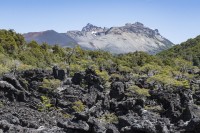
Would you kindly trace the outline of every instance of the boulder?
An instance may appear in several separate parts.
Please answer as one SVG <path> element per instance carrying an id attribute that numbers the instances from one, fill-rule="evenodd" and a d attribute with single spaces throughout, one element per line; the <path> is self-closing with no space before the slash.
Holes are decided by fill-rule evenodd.
<path id="1" fill-rule="evenodd" d="M 195 118 L 191 119 L 191 121 L 189 121 L 188 125 L 186 127 L 186 132 L 189 133 L 200 133 L 200 118 Z"/>
<path id="2" fill-rule="evenodd" d="M 11 84 L 17 89 L 23 91 L 24 89 L 21 85 L 20 83 L 13 74 L 7 74 L 3 75 L 3 76 L 2 80 L 6 81 Z"/>
<path id="3" fill-rule="evenodd" d="M 25 94 L 27 94 L 23 91 L 17 89 L 11 84 L 6 81 L 0 81 L 0 90 L 7 93 L 6 94 L 5 96 L 9 98 L 9 99 L 13 101 L 14 100 L 25 101 L 26 97 Z"/>
<path id="4" fill-rule="evenodd" d="M 51 69 L 53 69 L 53 75 L 56 80 L 58 77 L 58 70 L 59 70 L 58 66 L 55 66 Z"/>
<path id="5" fill-rule="evenodd" d="M 128 114 L 124 116 L 119 116 L 118 119 L 119 121 L 118 128 L 120 128 L 120 132 L 129 133 L 129 132 L 144 133 L 169 133 L 169 120 L 167 119 L 168 120 L 163 119 L 159 119 L 156 115 L 151 113 L 144 110 L 142 111 L 141 109 L 141 116 L 139 116 L 136 114 Z"/>
<path id="6" fill-rule="evenodd" d="M 88 86 L 89 87 L 93 85 L 100 85 L 101 83 L 100 77 L 96 74 L 95 70 L 94 70 L 91 68 L 87 68 L 85 72 L 85 77 L 84 78 L 85 82 Z"/>
<path id="7" fill-rule="evenodd" d="M 200 107 L 197 106 L 193 104 L 188 104 L 190 105 L 187 105 L 185 109 L 184 108 L 183 112 L 181 116 L 181 120 L 186 121 L 188 121 L 194 118 L 200 118 Z"/>
<path id="8" fill-rule="evenodd" d="M 121 82 L 114 82 L 111 84 L 111 88 L 109 96 L 110 94 L 110 98 L 113 98 L 118 100 L 119 101 L 123 99 L 125 95 L 124 92 L 124 84 Z"/>
<path id="9" fill-rule="evenodd" d="M 84 132 L 85 131 L 89 131 L 89 129 L 90 129 L 88 124 L 84 121 L 80 120 L 76 121 L 72 121 L 68 120 L 64 122 L 58 122 L 57 125 L 58 127 L 66 129 L 71 129 L 77 131 Z"/>
<path id="10" fill-rule="evenodd" d="M 78 85 L 80 85 L 84 78 L 84 73 L 78 72 L 77 74 L 76 72 L 72 78 L 72 80 L 71 80 L 73 84 Z"/>
<path id="11" fill-rule="evenodd" d="M 59 69 L 61 70 L 58 70 L 58 75 L 57 79 L 61 80 L 61 81 L 65 80 L 65 75 L 66 75 L 64 70 L 63 69 Z"/>
<path id="12" fill-rule="evenodd" d="M 64 70 L 59 68 L 58 66 L 54 66 L 52 69 L 53 71 L 53 75 L 55 79 L 64 80 L 65 79 L 65 75 L 66 75 Z"/>

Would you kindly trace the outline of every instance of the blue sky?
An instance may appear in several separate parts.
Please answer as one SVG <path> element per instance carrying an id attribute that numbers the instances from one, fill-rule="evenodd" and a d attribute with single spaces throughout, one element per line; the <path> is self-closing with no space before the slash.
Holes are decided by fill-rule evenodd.
<path id="1" fill-rule="evenodd" d="M 91 23 L 95 25 L 104 27 L 121 26 L 127 23 L 134 23 L 137 21 L 142 22 L 144 25 L 153 29 L 159 29 L 160 33 L 165 37 L 177 44 L 186 40 L 189 38 L 195 37 L 200 34 L 200 0 L 0 0 L 0 29 L 14 29 L 16 32 L 23 33 L 34 31 L 41 31 L 48 30 L 52 29 L 58 32 L 65 32 L 69 30 L 81 30 L 87 23 Z"/>

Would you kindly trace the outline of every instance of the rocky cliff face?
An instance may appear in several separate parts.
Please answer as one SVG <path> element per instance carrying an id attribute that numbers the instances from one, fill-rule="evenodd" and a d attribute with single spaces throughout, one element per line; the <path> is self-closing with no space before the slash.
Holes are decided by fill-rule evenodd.
<path id="1" fill-rule="evenodd" d="M 200 108 L 197 104 L 199 105 L 200 97 L 199 89 L 193 92 L 191 90 L 182 88 L 172 88 L 166 89 L 164 88 L 149 90 L 149 95 L 140 95 L 128 89 L 128 85 L 131 84 L 133 79 L 127 79 L 123 81 L 117 79 L 113 80 L 109 89 L 104 88 L 100 78 L 93 70 L 88 68 L 85 72 L 77 73 L 71 78 L 65 78 L 65 72 L 54 67 L 53 71 L 37 70 L 29 70 L 12 74 L 6 74 L 0 77 L 0 132 L 11 133 L 42 133 L 46 132 L 51 133 L 200 133 Z M 44 79 L 52 80 L 56 78 L 63 81 L 58 88 L 48 87 L 42 85 Z M 151 88 L 152 85 L 146 83 L 146 78 L 142 78 L 140 79 L 134 79 L 135 85 L 140 86 L 143 88 Z M 195 82 L 191 83 L 199 85 L 199 82 Z"/>
<path id="2" fill-rule="evenodd" d="M 77 43 L 83 47 L 91 49 L 100 49 L 112 52 L 113 53 L 125 53 L 137 51 L 143 51 L 151 53 L 155 53 L 173 46 L 173 43 L 168 40 L 162 36 L 160 34 L 157 29 L 153 30 L 149 28 L 144 26 L 142 23 L 137 22 L 133 24 L 126 24 L 125 26 L 119 27 L 103 28 L 95 26 L 91 24 L 87 24 L 82 30 L 83 31 L 68 31 L 66 34 L 78 42 Z"/>

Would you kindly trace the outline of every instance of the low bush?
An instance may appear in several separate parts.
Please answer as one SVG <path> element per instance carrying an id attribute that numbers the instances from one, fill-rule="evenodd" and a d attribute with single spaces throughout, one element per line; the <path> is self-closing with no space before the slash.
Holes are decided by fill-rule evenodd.
<path id="1" fill-rule="evenodd" d="M 73 108 L 75 112 L 80 112 L 84 111 L 85 107 L 85 106 L 80 100 L 75 102 L 74 101 L 72 108 Z"/>
<path id="2" fill-rule="evenodd" d="M 109 113 L 111 114 L 104 114 L 101 118 L 100 116 L 100 120 L 106 123 L 110 123 L 108 124 L 113 123 L 117 123 L 118 121 L 118 117 L 113 113 Z"/>
<path id="3" fill-rule="evenodd" d="M 43 81 L 41 87 L 43 88 L 52 89 L 56 89 L 60 86 L 61 82 L 60 80 L 56 79 L 43 79 Z"/>

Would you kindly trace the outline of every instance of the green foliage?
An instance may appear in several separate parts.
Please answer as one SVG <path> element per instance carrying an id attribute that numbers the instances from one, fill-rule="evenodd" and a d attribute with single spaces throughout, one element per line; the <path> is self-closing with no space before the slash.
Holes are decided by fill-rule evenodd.
<path id="1" fill-rule="evenodd" d="M 118 68 L 120 72 L 124 73 L 128 73 L 132 72 L 132 69 L 129 67 L 121 65 L 120 64 Z"/>
<path id="2" fill-rule="evenodd" d="M 52 48 L 54 54 L 56 54 L 60 56 L 60 57 L 64 57 L 65 56 L 64 49 L 62 48 L 58 45 L 54 45 Z"/>
<path id="3" fill-rule="evenodd" d="M 113 79 L 117 79 L 122 80 L 123 78 L 123 76 L 119 74 L 115 73 L 111 74 L 110 78 Z"/>
<path id="4" fill-rule="evenodd" d="M 156 106 L 144 106 L 144 109 L 155 112 L 161 112 L 165 110 L 159 105 L 154 105 Z"/>
<path id="5" fill-rule="evenodd" d="M 10 58 L 2 54 L 0 54 L 0 75 L 4 73 L 6 73 L 10 71 L 14 68 L 15 64 L 14 60 L 13 60 Z"/>
<path id="6" fill-rule="evenodd" d="M 31 48 L 39 49 L 40 47 L 39 43 L 38 45 L 36 41 L 32 41 L 28 43 L 27 46 Z"/>
<path id="7" fill-rule="evenodd" d="M 109 113 L 111 114 L 104 114 L 101 118 L 100 116 L 100 120 L 106 123 L 110 123 L 108 124 L 114 123 L 118 123 L 118 117 L 113 113 Z"/>
<path id="8" fill-rule="evenodd" d="M 56 89 L 60 86 L 61 82 L 60 80 L 56 79 L 43 79 L 43 81 L 41 87 L 43 88 L 52 89 Z"/>
<path id="9" fill-rule="evenodd" d="M 81 66 L 77 64 L 71 64 L 70 67 L 70 76 L 73 76 L 75 72 L 78 72 L 86 70 Z"/>
<path id="10" fill-rule="evenodd" d="M 149 91 L 148 89 L 141 88 L 137 87 L 139 86 L 133 85 L 129 87 L 128 90 L 132 90 L 133 91 L 137 94 L 143 96 L 150 96 Z"/>
<path id="11" fill-rule="evenodd" d="M 159 83 L 164 87 L 166 87 L 164 88 L 172 86 L 177 87 L 179 86 L 187 88 L 191 87 L 189 85 L 189 81 L 185 79 L 178 79 L 180 80 L 175 79 L 170 71 L 166 71 L 168 72 L 166 74 L 164 70 L 163 73 L 158 74 L 153 76 L 149 78 L 148 78 L 147 82 L 151 82 L 153 81 Z"/>
<path id="12" fill-rule="evenodd" d="M 80 112 L 84 111 L 85 107 L 85 106 L 80 100 L 75 102 L 74 101 L 72 108 L 73 108 L 75 112 Z"/>
<path id="13" fill-rule="evenodd" d="M 0 107 L 1 109 L 4 105 L 4 104 L 1 100 L 0 102 Z"/>
<path id="14" fill-rule="evenodd" d="M 51 107 L 53 107 L 53 105 L 51 103 L 50 99 L 49 98 L 45 96 L 41 96 L 41 99 L 42 105 L 38 105 L 38 110 L 42 112 L 43 111 L 49 111 Z"/>
<path id="15" fill-rule="evenodd" d="M 184 73 L 187 72 L 188 69 L 192 68 L 192 63 L 183 59 L 179 58 L 175 58 L 174 60 L 175 64 L 175 68 L 176 68 L 180 71 Z"/>
<path id="16" fill-rule="evenodd" d="M 110 77 L 111 76 L 109 76 L 107 71 L 100 71 L 99 69 L 95 69 L 96 74 L 99 76 L 100 76 L 100 77 L 104 82 L 104 83 L 108 81 Z"/>
<path id="17" fill-rule="evenodd" d="M 64 113 L 62 114 L 64 118 L 71 118 L 72 116 L 71 115 L 67 113 Z"/>
<path id="18" fill-rule="evenodd" d="M 131 53 L 126 54 L 118 55 L 116 60 L 114 61 L 118 64 L 122 64 L 120 65 L 126 66 L 130 68 L 132 68 L 136 66 L 143 66 L 144 64 L 152 62 L 156 64 L 161 65 L 162 63 L 162 61 L 158 58 L 156 56 L 150 55 L 144 52 L 140 52 L 136 51 L 137 52 Z"/>
<path id="19" fill-rule="evenodd" d="M 29 65 L 20 63 L 17 68 L 18 71 L 22 71 L 27 70 L 35 69 L 36 67 Z"/>
<path id="20" fill-rule="evenodd" d="M 10 71 L 10 69 L 9 69 L 5 66 L 1 64 L 0 65 L 0 75 L 1 75 Z"/>
<path id="21" fill-rule="evenodd" d="M 184 42 L 179 45 L 177 45 L 167 50 L 161 52 L 157 54 L 157 56 L 163 59 L 169 59 L 171 62 L 172 63 L 168 62 L 171 66 L 174 63 L 173 58 L 180 58 L 184 59 L 193 63 L 193 65 L 198 66 L 200 66 L 200 36 L 197 36 L 197 37 L 193 39 L 189 39 L 185 42 Z"/>
<path id="22" fill-rule="evenodd" d="M 25 44 L 23 43 L 25 42 L 23 36 L 14 32 L 13 30 L 0 30 L 0 47 L 1 45 L 0 50 L 2 52 L 4 52 L 11 55 L 15 55 L 19 49 L 20 46 Z"/>
<path id="23" fill-rule="evenodd" d="M 162 69 L 161 66 L 158 65 L 154 63 L 148 63 L 144 65 L 145 66 L 140 67 L 140 71 L 146 74 L 149 74 L 149 72 L 159 73 L 161 70 Z"/>

